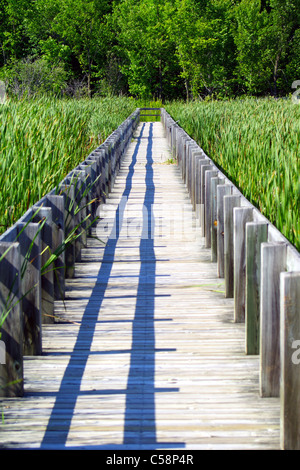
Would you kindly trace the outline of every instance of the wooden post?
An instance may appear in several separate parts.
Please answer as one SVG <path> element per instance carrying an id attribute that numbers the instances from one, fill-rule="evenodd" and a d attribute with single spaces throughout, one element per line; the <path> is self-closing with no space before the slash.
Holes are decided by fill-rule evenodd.
<path id="1" fill-rule="evenodd" d="M 108 195 L 106 181 L 106 164 L 105 151 L 102 147 L 101 149 L 97 149 L 97 153 L 99 154 L 101 165 L 101 175 L 100 179 L 101 197 L 101 201 L 105 203 L 107 195 Z"/>
<path id="2" fill-rule="evenodd" d="M 176 138 L 176 147 L 175 154 L 177 161 L 177 165 L 180 169 L 181 171 L 181 135 L 182 133 L 180 128 L 177 129 Z"/>
<path id="3" fill-rule="evenodd" d="M 64 239 L 67 240 L 71 237 L 71 235 L 74 231 L 75 227 L 75 223 L 74 212 L 76 203 L 75 200 L 75 189 L 73 184 L 67 184 L 63 184 L 60 189 L 65 201 L 64 210 L 64 217 L 65 223 L 64 232 Z M 76 242 L 73 240 L 67 242 L 65 252 L 65 279 L 72 278 L 75 276 Z"/>
<path id="4" fill-rule="evenodd" d="M 77 257 L 75 261 L 81 261 L 81 248 L 87 246 L 87 238 L 88 232 L 87 227 L 90 222 L 91 215 L 89 205 L 88 206 L 89 198 L 87 193 L 88 183 L 90 180 L 88 169 L 82 169 L 81 164 L 78 170 L 75 170 L 71 173 L 75 176 L 74 180 L 75 188 L 75 198 L 77 206 L 78 213 L 75 217 L 75 226 L 78 225 L 78 232 L 81 233 L 79 240 L 81 244 L 80 248 L 80 252 Z M 87 217 L 89 217 L 88 221 L 83 220 Z"/>
<path id="5" fill-rule="evenodd" d="M 19 243 L 10 243 L 0 242 L 0 257 L 4 256 L 0 262 L 0 317 L 11 308 L 0 330 L 2 345 L 4 349 L 5 357 L 5 363 L 0 365 L 0 397 L 8 397 L 23 396 L 24 391 L 23 382 L 23 320 L 21 294 L 21 264 L 20 247 Z"/>
<path id="6" fill-rule="evenodd" d="M 97 176 L 97 162 L 90 160 L 86 160 L 78 167 L 83 170 L 84 170 L 86 177 L 85 181 L 87 186 L 89 190 L 86 196 L 88 206 L 87 207 L 87 213 L 90 214 L 90 223 L 93 221 L 96 215 L 97 205 L 97 190 L 95 181 Z M 90 229 L 89 232 L 90 234 Z"/>
<path id="7" fill-rule="evenodd" d="M 200 177 L 201 175 L 199 163 L 200 161 L 204 161 L 204 156 L 203 156 L 199 153 L 195 153 L 194 163 L 194 167 L 193 188 L 193 208 L 195 212 L 196 218 L 198 218 L 198 211 L 197 209 L 200 202 L 199 197 L 199 193 L 198 189 L 200 186 Z"/>
<path id="8" fill-rule="evenodd" d="M 191 198 L 193 209 L 195 212 L 196 204 L 196 197 L 195 192 L 197 176 L 196 170 L 197 162 L 198 159 L 202 159 L 204 158 L 201 154 L 198 149 L 192 151 L 192 174 L 191 193 Z"/>
<path id="9" fill-rule="evenodd" d="M 224 265 L 225 287 L 225 298 L 232 298 L 234 295 L 234 245 L 233 241 L 234 234 L 233 211 L 234 207 L 239 207 L 241 202 L 241 197 L 238 195 L 231 195 L 227 196 L 224 196 L 223 200 L 224 204 Z"/>
<path id="10" fill-rule="evenodd" d="M 48 195 L 46 201 L 47 206 L 51 208 L 52 212 L 52 251 L 53 253 L 58 250 L 60 251 L 54 263 L 54 300 L 63 300 L 65 293 L 65 250 L 63 249 L 63 245 L 65 234 L 65 222 L 64 218 L 65 202 L 65 196 Z"/>
<path id="11" fill-rule="evenodd" d="M 216 177 L 211 178 L 211 258 L 212 262 L 217 262 L 217 227 L 218 223 L 217 216 L 217 188 L 219 184 L 224 184 L 225 180 L 224 178 Z"/>
<path id="12" fill-rule="evenodd" d="M 224 219 L 224 195 L 231 195 L 232 189 L 232 185 L 221 184 L 217 186 L 217 262 L 218 278 L 224 278 Z"/>
<path id="13" fill-rule="evenodd" d="M 193 166 L 194 152 L 198 150 L 199 147 L 198 146 L 193 140 L 189 146 L 188 159 L 188 180 L 187 182 L 188 190 L 191 201 L 192 203 L 192 194 L 193 188 L 192 190 L 193 184 L 193 177 L 194 179 Z"/>
<path id="14" fill-rule="evenodd" d="M 102 175 L 101 179 L 102 185 L 102 196 L 103 202 L 105 202 L 109 192 L 108 177 L 109 172 L 108 163 L 108 152 L 106 149 L 106 145 L 105 147 L 104 142 L 101 146 L 101 149 L 99 149 L 99 153 L 101 154 L 102 158 L 101 157 L 102 167 Z"/>
<path id="15" fill-rule="evenodd" d="M 41 237 L 39 224 L 35 223 L 18 223 L 18 242 L 20 243 L 21 261 L 21 277 L 22 299 L 22 306 L 24 322 L 24 347 L 23 351 L 24 355 L 42 355 L 42 325 L 41 302 Z"/>
<path id="16" fill-rule="evenodd" d="M 253 207 L 239 207 L 233 209 L 234 219 L 234 322 L 240 323 L 245 321 L 245 297 L 246 275 L 246 236 L 245 231 L 246 223 L 253 220 Z"/>
<path id="17" fill-rule="evenodd" d="M 201 207 L 201 192 L 202 186 L 201 181 L 202 167 L 203 165 L 207 166 L 209 165 L 209 161 L 207 159 L 203 158 L 204 159 L 197 159 L 196 164 L 196 172 L 197 176 L 195 192 L 196 200 L 196 217 L 200 227 L 201 221 L 201 216 L 202 212 Z M 211 168 L 211 166 L 208 167 Z"/>
<path id="18" fill-rule="evenodd" d="M 186 163 L 188 151 L 188 142 L 192 141 L 191 140 L 188 136 L 184 135 L 183 137 L 182 156 L 182 178 L 184 183 L 186 183 Z"/>
<path id="19" fill-rule="evenodd" d="M 189 194 L 189 187 L 190 169 L 190 147 L 192 144 L 192 140 L 190 140 L 186 142 L 185 162 L 185 167 L 186 165 L 185 172 L 185 184 Z"/>
<path id="20" fill-rule="evenodd" d="M 185 142 L 188 137 L 186 135 L 183 130 L 181 130 L 180 135 L 178 146 L 178 159 L 179 167 L 181 171 L 181 176 L 183 180 L 184 170 L 184 164 L 185 160 L 184 158 L 185 146 Z"/>
<path id="21" fill-rule="evenodd" d="M 206 195 L 205 188 L 205 175 L 206 171 L 212 170 L 212 166 L 209 162 L 209 164 L 201 166 L 201 174 L 200 185 L 201 183 L 200 192 L 200 220 L 201 236 L 205 238 L 205 193 Z"/>
<path id="22" fill-rule="evenodd" d="M 101 161 L 100 157 L 98 153 L 94 152 L 85 160 L 88 162 L 94 162 L 96 165 L 94 179 L 94 181 L 97 180 L 94 184 L 94 194 L 97 199 L 96 204 L 96 209 L 100 203 L 101 199 Z M 94 216 L 97 213 L 95 212 Z"/>
<path id="23" fill-rule="evenodd" d="M 177 164 L 180 170 L 182 176 L 182 131 L 181 128 L 177 134 L 176 150 Z"/>
<path id="24" fill-rule="evenodd" d="M 76 229 L 76 238 L 74 242 L 75 248 L 75 262 L 81 262 L 81 248 L 86 246 L 86 234 L 85 230 L 86 226 L 86 222 L 83 221 L 86 216 L 86 198 L 83 193 L 86 185 L 86 173 L 82 170 L 73 170 L 70 176 L 66 177 L 64 181 L 68 186 L 69 188 L 73 187 L 72 198 L 68 198 L 66 210 L 70 212 L 67 218 L 68 222 L 67 227 L 70 222 L 70 228 Z"/>
<path id="25" fill-rule="evenodd" d="M 205 240 L 205 248 L 211 248 L 211 238 L 212 208 L 212 194 L 211 181 L 213 177 L 217 177 L 219 171 L 215 170 L 210 170 L 205 172 L 205 199 L 204 212 Z"/>
<path id="26" fill-rule="evenodd" d="M 43 227 L 40 232 L 41 238 L 41 268 L 47 262 L 52 252 L 53 247 L 52 242 L 52 210 L 48 207 L 40 207 L 34 206 L 33 209 L 34 212 L 38 211 L 32 221 L 33 222 L 37 222 L 45 221 Z M 46 324 L 50 323 L 54 323 L 54 274 L 53 270 L 54 266 L 50 266 L 41 277 L 41 303 L 42 323 Z"/>
<path id="27" fill-rule="evenodd" d="M 300 450 L 300 350 L 300 272 L 280 273 L 280 363 L 281 367 L 280 386 L 280 407 L 281 411 L 280 432 L 281 448 L 287 450 Z"/>
<path id="28" fill-rule="evenodd" d="M 246 298 L 245 321 L 246 334 L 245 343 L 245 351 L 247 355 L 259 355 L 260 303 L 261 261 L 261 244 L 267 242 L 268 234 L 268 224 L 264 222 L 250 222 L 246 224 L 246 287 L 245 294 Z"/>
<path id="29" fill-rule="evenodd" d="M 190 185 L 191 169 L 190 171 L 191 163 L 191 148 L 194 144 L 193 140 L 191 139 L 186 142 L 185 161 L 185 167 L 186 165 L 185 172 L 185 182 L 189 195 L 190 193 Z"/>
<path id="30" fill-rule="evenodd" d="M 286 269 L 286 254 L 287 248 L 285 243 L 262 243 L 261 248 L 261 288 L 260 311 L 260 393 L 262 397 L 278 397 L 280 388 L 280 311 L 280 273 Z"/>
<path id="31" fill-rule="evenodd" d="M 107 193 L 108 195 L 111 191 L 111 177 L 112 157 L 112 148 L 110 139 L 108 138 L 104 143 L 103 145 L 105 150 L 106 168 L 106 177 Z"/>

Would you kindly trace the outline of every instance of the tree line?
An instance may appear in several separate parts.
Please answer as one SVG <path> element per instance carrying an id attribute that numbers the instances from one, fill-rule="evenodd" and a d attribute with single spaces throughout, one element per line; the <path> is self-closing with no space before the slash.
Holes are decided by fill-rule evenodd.
<path id="1" fill-rule="evenodd" d="M 0 79 L 5 80 L 11 94 L 20 95 L 50 92 L 59 95 L 128 94 L 145 99 L 152 98 L 163 100 L 182 99 L 188 100 L 208 97 L 229 97 L 247 94 L 257 96 L 269 94 L 279 96 L 290 93 L 293 81 L 300 79 L 300 15 L 299 0 L 61 0 L 0 0 Z"/>

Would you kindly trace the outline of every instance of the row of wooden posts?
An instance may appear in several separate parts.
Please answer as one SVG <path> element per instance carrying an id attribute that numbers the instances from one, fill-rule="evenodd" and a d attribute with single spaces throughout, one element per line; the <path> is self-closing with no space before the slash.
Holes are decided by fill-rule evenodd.
<path id="1" fill-rule="evenodd" d="M 280 397 L 281 416 L 280 421 L 281 445 L 282 449 L 300 449 L 300 254 L 283 236 L 239 191 L 216 166 L 193 139 L 170 116 L 166 111 L 162 109 L 161 118 L 169 144 L 181 170 L 182 178 L 187 187 L 206 247 L 211 249 L 211 261 L 217 263 L 217 274 L 225 283 L 225 298 L 234 298 L 234 322 L 245 322 L 245 355 L 260 355 L 260 397 Z"/>
<path id="2" fill-rule="evenodd" d="M 97 209 L 100 203 L 104 202 L 112 188 L 123 157 L 139 122 L 139 108 L 133 113 L 94 151 L 79 165 L 65 177 L 61 183 L 26 212 L 17 223 L 5 232 L 0 238 L 0 317 L 1 335 L 0 396 L 22 396 L 24 392 L 23 381 L 23 356 L 42 354 L 42 324 L 54 323 L 54 300 L 65 298 L 65 278 L 73 278 L 75 269 L 75 263 L 80 261 L 81 248 L 86 246 L 86 238 L 90 234 L 92 222 L 97 219 Z"/>

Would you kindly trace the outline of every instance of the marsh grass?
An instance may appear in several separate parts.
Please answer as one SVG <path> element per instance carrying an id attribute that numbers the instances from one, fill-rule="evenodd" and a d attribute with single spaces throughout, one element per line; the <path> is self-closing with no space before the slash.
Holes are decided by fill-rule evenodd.
<path id="1" fill-rule="evenodd" d="M 215 163 L 242 192 L 283 234 L 296 248 L 300 251 L 300 106 L 293 104 L 291 100 L 277 100 L 269 98 L 259 99 L 247 98 L 243 100 L 218 101 L 185 103 L 176 102 L 167 104 L 165 108 L 170 114 L 189 135 L 196 140 L 206 153 Z"/>
<path id="2" fill-rule="evenodd" d="M 0 233 L 4 232 L 18 220 L 23 214 L 30 207 L 56 186 L 70 171 L 85 159 L 90 152 L 101 144 L 136 108 L 135 100 L 120 97 L 112 98 L 83 99 L 79 100 L 61 100 L 46 98 L 32 100 L 8 101 L 0 107 Z"/>

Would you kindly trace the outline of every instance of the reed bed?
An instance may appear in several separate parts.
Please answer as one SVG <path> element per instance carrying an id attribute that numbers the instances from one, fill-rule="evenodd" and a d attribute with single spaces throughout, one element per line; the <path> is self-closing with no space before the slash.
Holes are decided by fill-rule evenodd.
<path id="1" fill-rule="evenodd" d="M 33 100 L 9 101 L 0 107 L 0 233 L 2 233 L 22 216 L 24 212 L 52 189 L 95 148 L 101 144 L 136 108 L 135 100 L 120 97 L 110 98 L 71 100 L 63 100 L 44 98 Z"/>
<path id="2" fill-rule="evenodd" d="M 300 106 L 289 100 L 277 100 L 269 98 L 258 99 L 252 98 L 241 100 L 217 101 L 183 103 L 177 102 L 169 103 L 165 107 L 170 114 L 189 135 L 196 140 L 206 153 L 215 163 L 241 191 L 283 234 L 299 251 L 300 248 Z"/>

